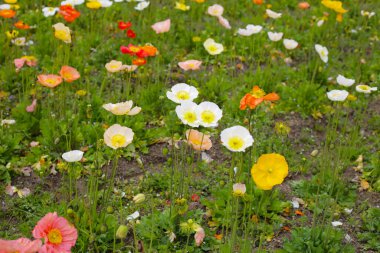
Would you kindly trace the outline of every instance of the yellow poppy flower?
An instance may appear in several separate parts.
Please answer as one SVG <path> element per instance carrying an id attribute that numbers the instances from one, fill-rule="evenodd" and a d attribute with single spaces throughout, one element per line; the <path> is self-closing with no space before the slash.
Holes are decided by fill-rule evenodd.
<path id="1" fill-rule="evenodd" d="M 337 13 L 343 14 L 344 13 L 348 12 L 348 10 L 346 10 L 342 7 L 342 3 L 343 2 L 339 1 L 323 0 L 321 3 L 326 7 L 333 10 Z"/>
<path id="2" fill-rule="evenodd" d="M 256 164 L 254 164 L 251 170 L 251 174 L 254 181 L 258 188 L 264 190 L 271 190 L 274 186 L 282 183 L 284 179 L 288 174 L 288 165 L 284 156 L 277 154 L 274 153 L 270 154 L 265 154 L 260 156 Z"/>
<path id="3" fill-rule="evenodd" d="M 102 7 L 100 6 L 102 6 L 100 2 L 96 0 L 90 0 L 92 1 L 88 1 L 86 4 L 87 7 L 91 9 L 98 9 Z"/>

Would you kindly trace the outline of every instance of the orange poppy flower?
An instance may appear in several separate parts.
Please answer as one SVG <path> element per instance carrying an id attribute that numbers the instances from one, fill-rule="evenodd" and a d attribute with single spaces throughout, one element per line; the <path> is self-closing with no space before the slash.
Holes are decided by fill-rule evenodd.
<path id="1" fill-rule="evenodd" d="M 280 99 L 279 95 L 275 93 L 271 93 L 267 94 L 262 89 L 257 86 L 254 86 L 254 87 L 250 93 L 248 93 L 241 99 L 240 104 L 240 110 L 244 110 L 248 107 L 251 109 L 255 109 L 259 104 L 265 101 L 275 101 Z"/>
<path id="2" fill-rule="evenodd" d="M 66 83 L 67 82 L 72 82 L 80 78 L 80 74 L 75 68 L 68 66 L 63 66 L 60 71 L 59 73 Z"/>
<path id="3" fill-rule="evenodd" d="M 42 85 L 46 87 L 53 88 L 57 86 L 62 83 L 62 77 L 57 75 L 47 74 L 49 75 L 39 75 L 38 78 L 38 82 Z"/>
<path id="4" fill-rule="evenodd" d="M 7 9 L 3 10 L 0 10 L 0 16 L 4 18 L 13 18 L 16 14 L 17 13 L 13 10 Z"/>
<path id="5" fill-rule="evenodd" d="M 59 14 L 62 15 L 65 20 L 70 23 L 80 16 L 80 12 L 75 9 L 70 5 L 64 5 L 60 7 Z"/>
<path id="6" fill-rule="evenodd" d="M 140 66 L 145 65 L 147 61 L 145 60 L 147 59 L 141 58 L 136 58 L 132 60 L 132 64 L 135 65 Z"/>
<path id="7" fill-rule="evenodd" d="M 30 29 L 30 26 L 26 24 L 22 21 L 19 21 L 15 23 L 14 26 L 19 29 L 25 30 Z"/>
<path id="8" fill-rule="evenodd" d="M 144 52 L 146 52 L 148 56 L 152 57 L 156 55 L 158 51 L 157 48 L 152 45 L 147 45 L 140 47 Z"/>
<path id="9" fill-rule="evenodd" d="M 263 0 L 252 0 L 253 3 L 259 5 L 263 4 Z"/>

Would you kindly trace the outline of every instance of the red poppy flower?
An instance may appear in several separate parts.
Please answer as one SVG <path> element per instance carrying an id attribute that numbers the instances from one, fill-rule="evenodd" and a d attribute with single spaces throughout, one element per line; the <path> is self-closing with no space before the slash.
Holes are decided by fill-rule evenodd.
<path id="1" fill-rule="evenodd" d="M 129 29 L 132 25 L 132 23 L 128 21 L 128 22 L 119 21 L 118 23 L 118 27 L 120 30 L 124 30 Z"/>
<path id="2" fill-rule="evenodd" d="M 128 29 L 126 34 L 128 34 L 126 35 L 130 38 L 135 38 L 136 37 L 136 33 L 131 29 Z"/>
<path id="3" fill-rule="evenodd" d="M 145 58 L 136 58 L 132 60 L 132 64 L 135 65 L 140 66 L 145 65 L 147 61 L 146 60 Z"/>
<path id="4" fill-rule="evenodd" d="M 254 86 L 254 87 L 250 93 L 248 93 L 241 99 L 240 104 L 240 110 L 244 110 L 248 107 L 251 109 L 255 109 L 257 105 L 258 105 L 264 101 L 275 101 L 280 99 L 279 95 L 275 93 L 271 93 L 267 94 L 261 89 L 257 86 Z"/>
<path id="5" fill-rule="evenodd" d="M 141 48 L 138 46 L 132 45 L 134 44 L 130 44 L 127 46 L 121 46 L 120 49 L 123 54 L 128 54 L 132 56 L 137 54 L 140 50 L 141 52 Z"/>
<path id="6" fill-rule="evenodd" d="M 80 12 L 75 9 L 70 5 L 64 5 L 60 7 L 59 14 L 62 15 L 65 20 L 70 23 L 75 21 L 75 19 L 76 19 L 80 16 Z"/>
<path id="7" fill-rule="evenodd" d="M 191 199 L 193 202 L 199 202 L 200 198 L 199 195 L 195 194 L 192 194 Z"/>

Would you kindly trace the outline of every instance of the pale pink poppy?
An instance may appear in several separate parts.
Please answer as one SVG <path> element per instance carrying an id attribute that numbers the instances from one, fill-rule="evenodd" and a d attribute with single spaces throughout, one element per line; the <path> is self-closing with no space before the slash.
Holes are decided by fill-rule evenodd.
<path id="1" fill-rule="evenodd" d="M 207 11 L 209 15 L 218 17 L 223 15 L 224 10 L 223 6 L 217 4 L 213 4 L 215 5 L 210 6 Z"/>
<path id="2" fill-rule="evenodd" d="M 40 248 L 42 244 L 41 240 L 36 240 L 32 241 L 26 238 L 20 238 L 16 240 L 1 240 L 0 238 L 0 253 L 12 253 L 16 252 L 23 253 L 36 253 Z"/>
<path id="3" fill-rule="evenodd" d="M 59 73 L 62 78 L 63 78 L 65 82 L 72 82 L 80 78 L 80 74 L 79 73 L 75 68 L 68 66 L 63 66 L 60 71 Z"/>
<path id="4" fill-rule="evenodd" d="M 71 248 L 75 245 L 78 235 L 76 228 L 71 224 L 64 218 L 58 216 L 56 212 L 46 214 L 37 224 L 32 232 L 34 237 L 38 239 L 44 239 L 45 244 L 41 248 L 38 253 L 51 253 L 58 252 L 67 253 L 71 252 Z"/>
<path id="5" fill-rule="evenodd" d="M 196 245 L 196 246 L 200 246 L 202 243 L 205 237 L 205 233 L 204 229 L 200 227 L 201 228 L 198 228 L 194 236 L 195 241 Z"/>
<path id="6" fill-rule="evenodd" d="M 169 19 L 159 22 L 156 23 L 151 26 L 152 28 L 157 34 L 162 33 L 168 32 L 170 29 L 171 24 L 171 20 Z"/>
<path id="7" fill-rule="evenodd" d="M 231 29 L 231 27 L 228 20 L 225 18 L 221 16 L 218 16 L 218 20 L 221 25 L 225 28 L 227 29 Z"/>
<path id="8" fill-rule="evenodd" d="M 26 107 L 26 111 L 29 112 L 34 112 L 36 108 L 37 104 L 37 99 L 33 99 L 32 103 L 28 106 Z"/>
<path id="9" fill-rule="evenodd" d="M 212 145 L 212 143 L 209 135 L 206 135 L 201 132 L 200 132 L 196 130 L 192 129 L 186 131 L 186 136 L 188 144 L 191 145 L 194 150 L 201 151 L 207 150 L 211 149 Z"/>
<path id="10" fill-rule="evenodd" d="M 24 65 L 26 61 L 26 59 L 20 58 L 16 59 L 15 58 L 14 62 L 16 69 L 16 71 L 19 71 Z"/>
<path id="11" fill-rule="evenodd" d="M 26 197 L 30 195 L 31 193 L 30 189 L 27 188 L 19 189 L 18 188 L 14 186 L 8 185 L 5 189 L 5 193 L 11 196 L 13 196 L 16 192 L 20 198 Z"/>
<path id="12" fill-rule="evenodd" d="M 186 71 L 191 70 L 198 70 L 200 67 L 202 63 L 202 61 L 194 60 L 186 60 L 188 61 L 180 62 L 178 63 L 179 67 L 184 70 Z"/>

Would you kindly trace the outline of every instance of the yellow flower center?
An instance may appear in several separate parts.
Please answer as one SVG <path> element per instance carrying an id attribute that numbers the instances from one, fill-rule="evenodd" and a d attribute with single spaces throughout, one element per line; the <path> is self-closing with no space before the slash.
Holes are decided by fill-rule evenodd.
<path id="1" fill-rule="evenodd" d="M 114 147 L 121 147 L 126 143 L 126 139 L 125 136 L 124 136 L 120 134 L 117 134 L 113 136 L 112 135 L 111 142 Z"/>
<path id="2" fill-rule="evenodd" d="M 368 89 L 369 91 L 369 87 L 365 85 L 361 85 L 360 84 L 359 89 L 367 91 Z"/>
<path id="3" fill-rule="evenodd" d="M 238 189 L 233 192 L 235 196 L 243 196 L 245 194 L 242 190 Z"/>
<path id="4" fill-rule="evenodd" d="M 210 52 L 215 52 L 219 49 L 214 45 L 210 45 L 208 49 L 209 49 Z"/>
<path id="5" fill-rule="evenodd" d="M 186 91 L 179 91 L 178 93 L 177 91 L 176 97 L 181 100 L 188 100 L 190 98 L 190 94 Z"/>
<path id="6" fill-rule="evenodd" d="M 62 235 L 60 231 L 61 230 L 55 229 L 51 229 L 53 230 L 50 230 L 47 236 L 48 237 L 48 241 L 53 244 L 60 244 L 62 241 Z"/>
<path id="7" fill-rule="evenodd" d="M 184 120 L 190 123 L 191 123 L 195 122 L 197 118 L 195 113 L 193 112 L 186 112 L 184 115 Z"/>
<path id="8" fill-rule="evenodd" d="M 263 91 L 265 90 L 259 89 L 251 92 L 252 96 L 256 98 L 260 98 L 266 95 L 267 94 Z"/>
<path id="9" fill-rule="evenodd" d="M 44 81 L 47 83 L 52 85 L 56 84 L 56 83 L 55 79 L 51 78 L 48 78 Z"/>
<path id="10" fill-rule="evenodd" d="M 215 114 L 211 111 L 210 110 L 206 110 L 201 113 L 201 117 L 202 121 L 209 124 L 213 122 L 214 122 L 215 118 Z"/>
<path id="11" fill-rule="evenodd" d="M 230 138 L 228 142 L 228 146 L 232 149 L 234 150 L 238 150 L 242 148 L 244 143 L 243 139 L 237 136 Z"/>

